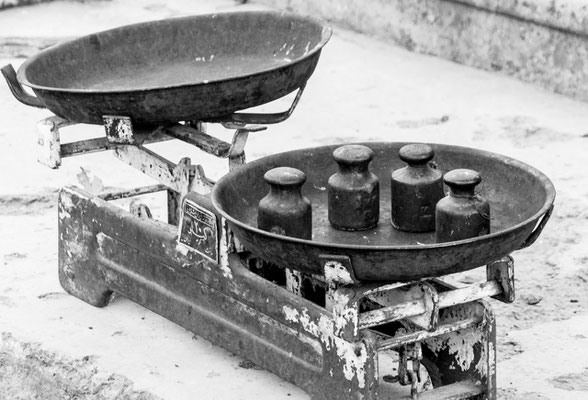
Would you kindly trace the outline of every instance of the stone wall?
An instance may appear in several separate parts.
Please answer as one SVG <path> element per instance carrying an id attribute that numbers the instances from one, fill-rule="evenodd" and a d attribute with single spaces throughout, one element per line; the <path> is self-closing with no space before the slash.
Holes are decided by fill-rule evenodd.
<path id="1" fill-rule="evenodd" d="M 581 0 L 349 0 L 259 0 L 264 3 L 279 8 L 319 16 L 338 24 L 394 42 L 412 51 L 433 55 L 487 70 L 498 71 L 528 82 L 538 84 L 550 90 L 588 101 L 588 2 Z"/>

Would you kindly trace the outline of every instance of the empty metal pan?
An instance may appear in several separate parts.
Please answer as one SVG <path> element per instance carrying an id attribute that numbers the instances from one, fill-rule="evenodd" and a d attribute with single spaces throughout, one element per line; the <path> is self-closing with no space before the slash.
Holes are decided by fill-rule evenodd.
<path id="1" fill-rule="evenodd" d="M 478 188 L 482 196 L 491 203 L 491 233 L 484 236 L 444 243 L 435 243 L 435 232 L 423 233 L 402 232 L 393 228 L 390 221 L 390 171 L 406 166 L 398 157 L 398 150 L 407 143 L 361 143 L 373 149 L 375 155 L 370 168 L 380 179 L 380 221 L 375 229 L 355 232 L 335 230 L 328 222 L 327 180 L 338 168 L 331 156 L 337 145 L 288 152 L 269 156 L 247 164 L 221 178 L 213 189 L 212 200 L 217 211 L 227 220 L 236 236 L 246 249 L 261 258 L 280 266 L 315 274 L 323 274 L 321 256 L 334 257 L 346 256 L 350 259 L 352 267 L 351 273 L 360 281 L 406 281 L 439 276 L 475 268 L 496 260 L 514 251 L 530 245 L 536 240 L 550 216 L 555 196 L 555 190 L 550 180 L 535 168 L 508 157 L 480 150 L 455 146 L 432 144 L 439 168 L 443 173 L 458 168 L 472 169 L 481 173 L 483 180 Z M 269 192 L 263 176 L 270 169 L 283 166 L 292 167 L 306 172 L 307 180 L 302 193 L 312 202 L 313 224 L 312 240 L 303 240 L 259 230 L 256 223 L 258 201 Z"/>
<path id="2" fill-rule="evenodd" d="M 269 102 L 303 87 L 315 69 L 322 48 L 331 37 L 331 29 L 326 23 L 312 18 L 277 12 L 236 12 L 194 16 L 134 24 L 86 36 L 56 45 L 39 53 L 25 61 L 15 77 L 13 66 L 5 66 L 2 70 L 16 98 L 29 106 L 46 107 L 58 116 L 81 123 L 102 124 L 102 115 L 117 115 L 130 117 L 137 124 L 170 123 L 187 120 L 232 120 L 229 116 L 237 111 Z M 20 84 L 31 87 L 37 97 L 27 94 Z"/>

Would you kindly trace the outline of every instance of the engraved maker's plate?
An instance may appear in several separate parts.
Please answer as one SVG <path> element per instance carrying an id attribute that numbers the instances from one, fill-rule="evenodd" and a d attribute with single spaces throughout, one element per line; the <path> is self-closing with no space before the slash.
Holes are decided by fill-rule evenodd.
<path id="1" fill-rule="evenodd" d="M 218 232 L 217 219 L 214 213 L 206 209 L 187 199 L 184 199 L 179 242 L 187 246 L 198 253 L 210 259 L 215 262 L 218 262 Z"/>

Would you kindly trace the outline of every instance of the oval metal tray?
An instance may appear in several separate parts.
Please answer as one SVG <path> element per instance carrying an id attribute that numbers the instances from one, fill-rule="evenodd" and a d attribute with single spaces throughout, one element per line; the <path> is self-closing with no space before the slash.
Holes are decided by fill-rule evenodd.
<path id="1" fill-rule="evenodd" d="M 10 66 L 4 67 L 3 71 L 16 98 L 31 106 L 46 107 L 59 116 L 76 122 L 102 124 L 102 115 L 117 115 L 130 117 L 135 123 L 146 124 L 222 118 L 240 110 L 270 102 L 304 86 L 316 67 L 321 50 L 331 36 L 331 28 L 324 22 L 312 18 L 277 12 L 258 11 L 223 13 L 176 18 L 130 25 L 86 36 L 56 45 L 29 58 L 18 70 L 18 81 L 10 79 Z M 30 86 L 38 97 L 27 95 L 19 84 Z"/>
<path id="2" fill-rule="evenodd" d="M 327 179 L 338 170 L 331 153 L 337 146 L 329 146 L 293 151 L 269 156 L 247 164 L 221 178 L 213 189 L 212 200 L 217 211 L 228 220 L 231 228 L 244 247 L 260 258 L 284 267 L 315 274 L 323 274 L 321 256 L 347 256 L 351 261 L 352 273 L 358 281 L 406 281 L 439 276 L 475 268 L 491 262 L 533 243 L 550 216 L 555 196 L 554 186 L 546 176 L 533 167 L 508 157 L 484 151 L 463 147 L 431 144 L 435 151 L 435 160 L 442 173 L 457 168 L 469 168 L 480 172 L 484 179 L 477 189 L 491 204 L 491 233 L 484 236 L 442 244 L 435 243 L 434 233 L 408 233 L 395 230 L 390 223 L 390 174 L 392 169 L 402 168 L 405 164 L 398 158 L 398 151 L 405 143 L 361 143 L 373 149 L 376 154 L 370 168 L 380 179 L 380 222 L 374 230 L 355 232 L 338 231 L 329 225 L 327 211 Z M 257 203 L 269 190 L 263 178 L 265 172 L 280 165 L 298 168 L 307 174 L 308 179 L 302 192 L 312 202 L 313 222 L 313 240 L 304 240 L 275 234 L 256 229 Z"/>

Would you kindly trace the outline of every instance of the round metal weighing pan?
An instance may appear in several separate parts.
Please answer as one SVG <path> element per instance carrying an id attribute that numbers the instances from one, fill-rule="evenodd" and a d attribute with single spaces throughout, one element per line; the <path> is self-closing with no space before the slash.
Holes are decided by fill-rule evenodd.
<path id="1" fill-rule="evenodd" d="M 363 143 L 376 153 L 370 169 L 380 178 L 380 222 L 374 230 L 354 232 L 338 231 L 329 225 L 327 211 L 327 179 L 338 170 L 331 153 L 339 146 L 328 146 L 287 152 L 266 157 L 247 164 L 221 178 L 212 191 L 212 201 L 216 209 L 228 222 L 233 232 L 245 248 L 258 257 L 280 266 L 314 274 L 323 274 L 321 256 L 347 256 L 351 260 L 352 272 L 358 281 L 407 281 L 444 275 L 479 267 L 532 244 L 538 237 L 550 216 L 555 196 L 554 186 L 545 175 L 533 167 L 508 157 L 480 150 L 455 146 L 431 144 L 435 152 L 434 160 L 443 173 L 456 168 L 468 168 L 481 172 L 484 181 L 478 186 L 480 195 L 489 200 L 491 207 L 491 234 L 449 243 L 436 243 L 434 233 L 408 233 L 395 230 L 390 223 L 390 171 L 406 166 L 398 157 L 398 150 L 407 143 Z M 312 202 L 313 222 L 313 240 L 304 240 L 279 235 L 257 229 L 257 202 L 268 193 L 268 186 L 263 179 L 264 172 L 279 166 L 293 167 L 305 172 L 308 178 L 302 192 Z"/>
<path id="2" fill-rule="evenodd" d="M 234 112 L 270 102 L 303 87 L 315 69 L 322 48 L 328 41 L 332 32 L 330 26 L 320 20 L 286 13 L 263 11 L 222 13 L 176 18 L 129 25 L 82 37 L 53 46 L 28 59 L 19 69 L 15 79 L 13 66 L 5 66 L 2 70 L 16 98 L 27 105 L 47 108 L 60 117 L 83 123 L 102 124 L 103 115 L 128 116 L 137 124 L 154 124 L 193 120 L 205 121 L 229 116 Z M 30 86 L 37 97 L 27 94 L 20 84 Z"/>

